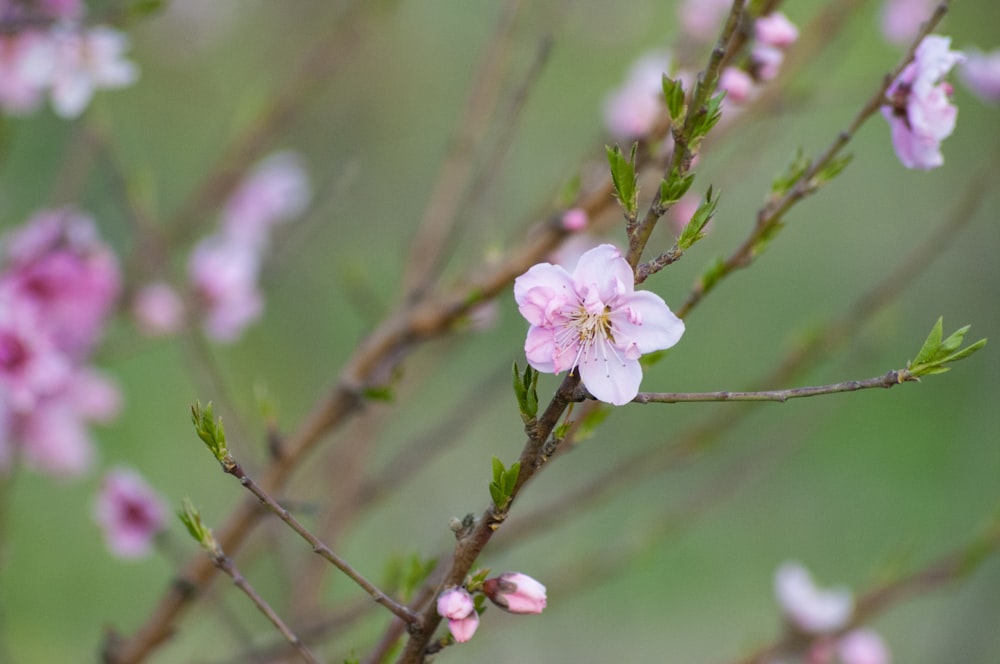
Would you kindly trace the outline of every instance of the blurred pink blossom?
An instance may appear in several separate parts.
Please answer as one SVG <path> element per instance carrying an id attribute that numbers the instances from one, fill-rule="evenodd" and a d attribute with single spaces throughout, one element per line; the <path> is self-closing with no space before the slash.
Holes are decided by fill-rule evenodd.
<path id="1" fill-rule="evenodd" d="M 756 44 L 752 47 L 750 56 L 753 73 L 756 79 L 762 82 L 770 81 L 777 77 L 784 60 L 784 51 L 778 48 L 764 44 Z"/>
<path id="2" fill-rule="evenodd" d="M 950 38 L 930 34 L 917 47 L 913 61 L 908 64 L 886 92 L 891 104 L 883 106 L 881 110 L 891 128 L 893 147 L 905 167 L 927 170 L 940 166 L 944 162 L 939 143 L 953 132 L 958 109 L 950 101 L 951 87 L 941 80 L 954 65 L 964 60 L 964 54 L 950 50 Z"/>
<path id="3" fill-rule="evenodd" d="M 937 2 L 933 0 L 886 0 L 882 10 L 881 25 L 883 33 L 888 41 L 894 44 L 901 45 L 908 43 L 916 37 L 922 24 L 929 19 Z"/>
<path id="4" fill-rule="evenodd" d="M 665 106 L 663 99 L 662 76 L 669 71 L 670 59 L 667 53 L 654 52 L 644 55 L 631 66 L 624 82 L 615 90 L 606 97 L 604 104 L 604 119 L 607 130 L 613 137 L 621 139 L 635 139 L 645 136 L 654 126 Z"/>
<path id="5" fill-rule="evenodd" d="M 731 0 L 684 0 L 678 11 L 678 17 L 685 34 L 693 37 L 701 41 L 706 41 L 714 39 L 721 28 L 723 20 L 732 5 Z"/>
<path id="6" fill-rule="evenodd" d="M 125 87 L 135 82 L 139 75 L 137 65 L 125 59 L 124 54 L 128 47 L 128 37 L 123 33 L 107 26 L 99 26 L 85 29 L 67 26 L 53 28 L 50 34 L 52 41 L 52 55 L 50 85 L 50 94 L 55 113 L 64 118 L 75 118 L 83 112 L 97 89 Z"/>
<path id="7" fill-rule="evenodd" d="M 959 73 L 961 78 L 965 84 L 976 96 L 985 101 L 995 103 L 1000 102 L 1000 49 L 996 49 L 986 54 L 977 50 L 965 51 L 966 60 L 960 64 Z"/>
<path id="8" fill-rule="evenodd" d="M 162 499 L 136 471 L 118 466 L 109 471 L 103 479 L 100 491 L 94 503 L 94 517 L 103 532 L 106 545 L 111 553 L 119 558 L 132 559 L 143 557 L 150 552 L 154 538 L 165 528 L 167 511 Z"/>
<path id="9" fill-rule="evenodd" d="M 689 192 L 682 197 L 672 206 L 668 212 L 669 217 L 676 232 L 680 234 L 690 221 L 699 207 L 701 201 L 699 197 Z"/>
<path id="10" fill-rule="evenodd" d="M 260 259 L 254 249 L 221 236 L 209 236 L 201 241 L 195 248 L 189 260 L 189 274 L 202 309 L 204 331 L 211 337 L 219 341 L 233 341 L 241 335 L 246 326 L 258 318 L 263 310 L 263 298 L 258 289 L 257 282 L 260 266 Z"/>
<path id="11" fill-rule="evenodd" d="M 0 291 L 0 402 L 12 412 L 23 413 L 32 410 L 40 400 L 64 387 L 69 380 L 71 369 L 70 361 L 52 342 L 50 335 L 33 309 L 22 299 Z"/>
<path id="12" fill-rule="evenodd" d="M 244 180 L 228 200 L 222 214 L 222 231 L 234 241 L 243 241 L 258 249 L 266 247 L 271 229 L 275 224 L 289 220 L 301 214 L 307 208 L 311 195 L 305 168 L 300 155 L 290 152 L 277 152 L 262 160 Z"/>
<path id="13" fill-rule="evenodd" d="M 184 322 L 184 304 L 177 292 L 168 284 L 164 282 L 155 282 L 143 286 L 135 295 L 132 305 L 132 314 L 140 331 L 145 335 L 154 337 L 174 334 L 180 330 Z"/>
<path id="14" fill-rule="evenodd" d="M 0 110 L 13 114 L 25 114 L 36 110 L 40 104 L 44 95 L 50 63 L 47 37 L 36 31 L 29 31 L 18 34 L 8 35 L 0 35 Z"/>
<path id="15" fill-rule="evenodd" d="M 566 211 L 561 218 L 561 222 L 564 229 L 571 232 L 578 232 L 586 229 L 589 221 L 586 211 L 580 208 L 573 208 Z"/>
<path id="16" fill-rule="evenodd" d="M 774 587 L 777 600 L 786 617 L 799 629 L 810 634 L 820 634 L 833 632 L 845 626 L 852 616 L 854 604 L 851 592 L 845 588 L 824 589 L 816 586 L 809 572 L 798 562 L 785 562 L 776 570 L 774 581 Z"/>
<path id="17" fill-rule="evenodd" d="M 754 82 L 751 76 L 747 73 L 739 68 L 730 66 L 725 68 L 720 75 L 718 86 L 720 90 L 724 90 L 727 94 L 725 101 L 738 105 L 746 103 L 750 98 L 754 88 Z"/>
<path id="18" fill-rule="evenodd" d="M 684 323 L 674 315 L 659 296 L 649 291 L 634 291 L 634 272 L 614 245 L 604 244 L 582 254 L 572 275 L 560 266 L 546 263 L 535 265 L 514 281 L 514 294 L 520 311 L 530 324 L 525 346 L 527 360 L 535 369 L 544 373 L 556 373 L 577 368 L 583 383 L 596 399 L 618 405 L 629 402 L 636 396 L 642 377 L 642 369 L 638 360 L 642 354 L 671 347 L 678 342 L 684 330 Z"/>
<path id="19" fill-rule="evenodd" d="M 798 29 L 782 12 L 773 12 L 770 14 L 757 18 L 754 24 L 755 36 L 759 43 L 781 49 L 785 49 L 795 43 L 799 35 Z"/>
<path id="20" fill-rule="evenodd" d="M 112 312 L 121 288 L 121 279 L 116 256 L 99 239 L 92 219 L 69 209 L 38 212 L 23 227 L 8 236 L 5 250 L 6 268 L 0 278 L 0 288 L 27 303 L 44 324 L 56 346 L 73 358 L 79 358 L 87 354 L 98 340 L 108 317 Z"/>
<path id="21" fill-rule="evenodd" d="M 540 614 L 546 606 L 547 599 L 545 586 L 531 577 L 518 572 L 505 572 L 498 577 L 487 579 L 483 582 L 483 592 L 494 604 L 508 612 L 518 614 Z"/>
<path id="22" fill-rule="evenodd" d="M 891 664 L 891 655 L 881 636 L 873 630 L 865 628 L 861 628 L 850 631 L 839 640 L 837 648 L 839 657 L 843 664 Z"/>

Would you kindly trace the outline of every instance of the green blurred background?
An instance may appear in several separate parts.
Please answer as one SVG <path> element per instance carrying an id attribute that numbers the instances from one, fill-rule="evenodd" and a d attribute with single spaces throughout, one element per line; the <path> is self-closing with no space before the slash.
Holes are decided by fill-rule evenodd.
<path id="1" fill-rule="evenodd" d="M 799 559 L 823 582 L 859 588 L 925 564 L 976 535 L 996 514 L 1000 501 L 1000 361 L 994 344 L 1000 342 L 1000 186 L 993 186 L 968 227 L 889 305 L 798 383 L 818 384 L 879 375 L 912 357 L 939 315 L 949 330 L 971 322 L 970 339 L 991 337 L 991 346 L 946 374 L 894 389 L 761 405 L 705 453 L 576 514 L 531 542 L 484 555 L 483 566 L 524 571 L 549 584 L 549 608 L 529 619 L 489 611 L 473 641 L 440 655 L 440 662 L 725 662 L 779 635 L 780 621 L 770 589 L 773 570 L 785 559 Z M 37 207 L 72 202 L 95 215 L 105 236 L 122 253 L 132 240 L 104 158 L 87 136 L 102 133 L 137 195 L 159 220 L 169 216 L 317 43 L 343 39 L 348 54 L 272 147 L 303 152 L 318 196 L 311 214 L 286 231 L 267 276 L 266 316 L 236 344 L 211 349 L 249 438 L 236 443 L 245 458 L 263 459 L 262 426 L 255 414 L 254 385 L 267 384 L 283 428 L 291 429 L 328 386 L 368 328 L 394 304 L 404 257 L 500 8 L 498 2 L 370 2 L 351 31 L 336 27 L 341 3 L 215 2 L 201 9 L 187 2 L 134 25 L 132 57 L 142 68 L 141 82 L 125 91 L 103 92 L 78 124 L 57 120 L 48 112 L 4 123 L 0 181 L 0 225 L 17 226 Z M 895 158 L 885 121 L 875 116 L 851 145 L 855 161 L 832 185 L 791 211 L 788 227 L 753 268 L 730 278 L 691 315 L 682 343 L 643 380 L 647 391 L 744 390 L 812 330 L 839 315 L 953 212 L 967 184 L 1000 149 L 1000 113 L 956 85 L 958 128 L 944 144 L 945 167 L 929 173 L 906 171 Z M 519 240 L 524 224 L 552 208 L 557 191 L 604 146 L 600 105 L 638 54 L 671 44 L 677 33 L 674 4 L 650 1 L 525 3 L 518 15 L 506 95 L 514 90 L 543 34 L 554 37 L 552 55 L 531 94 L 497 181 L 463 220 L 462 250 L 448 268 L 455 275 Z M 434 426 L 469 390 L 484 389 L 481 410 L 447 450 L 352 525 L 336 547 L 374 578 L 392 555 L 434 556 L 449 548 L 448 517 L 482 510 L 491 455 L 513 461 L 524 438 L 504 372 L 521 353 L 525 325 L 507 294 L 494 328 L 423 348 L 407 362 L 395 404 L 377 411 L 377 447 L 364 466 L 376 472 L 416 433 Z M 107 555 L 89 511 L 101 472 L 67 483 L 24 472 L 10 486 L 4 566 L 0 573 L 3 651 L 14 663 L 95 661 L 105 627 L 133 632 L 172 578 L 169 555 L 126 564 Z M 677 307 L 712 257 L 728 254 L 750 228 L 772 180 L 799 147 L 815 155 L 843 129 L 901 53 L 880 38 L 877 3 L 863 3 L 823 55 L 793 78 L 781 105 L 705 151 L 695 189 L 713 184 L 723 196 L 709 237 L 647 285 Z M 214 400 L 183 341 L 144 341 L 123 318 L 109 332 L 99 362 L 121 382 L 127 403 L 119 421 L 98 431 L 101 467 L 123 462 L 139 469 L 175 505 L 189 495 L 213 525 L 241 498 L 239 485 L 223 476 L 190 430 L 187 409 L 195 399 Z M 991 559 L 963 584 L 905 602 L 874 621 L 900 664 L 1000 662 L 1000 559 Z M 668 445 L 686 428 L 740 404 L 692 404 L 618 408 L 595 436 L 543 472 L 514 510 L 511 523 L 640 450 Z M 179 634 L 153 662 L 222 662 L 238 651 L 238 640 L 213 611 L 200 606 L 182 622 Z M 294 561 L 309 554 L 288 532 L 268 528 L 243 572 L 280 608 L 292 567 L 260 544 L 272 539 Z M 938 32 L 952 36 L 954 47 L 996 48 L 1000 6 L 990 0 L 958 1 Z M 288 498 L 319 504 L 335 481 L 337 460 L 318 455 L 315 471 L 292 486 Z M 329 640 L 329 661 L 367 652 L 382 623 L 372 619 Z M 269 640 L 271 629 L 228 584 L 216 583 L 213 593 L 252 633 Z M 786 14 L 803 26 L 825 2 L 786 3 Z M 619 565 L 578 578 L 583 564 L 635 549 Z M 174 552 L 194 552 L 177 523 L 170 532 Z M 644 544 L 644 535 L 676 517 L 678 527 Z M 356 598 L 359 592 L 338 579 L 328 596 Z M 542 377 L 541 394 L 550 394 L 556 379 Z M 342 449 L 358 431 L 349 428 L 339 435 Z M 210 214 L 200 221 L 209 233 L 217 220 Z"/>

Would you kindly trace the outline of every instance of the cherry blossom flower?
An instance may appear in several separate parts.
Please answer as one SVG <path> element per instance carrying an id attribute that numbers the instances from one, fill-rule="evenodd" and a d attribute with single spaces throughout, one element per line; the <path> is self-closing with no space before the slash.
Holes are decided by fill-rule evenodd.
<path id="1" fill-rule="evenodd" d="M 950 102 L 951 87 L 941 80 L 954 65 L 964 60 L 964 55 L 950 50 L 950 38 L 930 34 L 918 46 L 913 59 L 886 91 L 891 104 L 882 107 L 882 114 L 890 124 L 894 149 L 903 165 L 909 168 L 928 170 L 942 165 L 944 161 L 940 151 L 940 142 L 953 132 L 958 109 Z"/>
<path id="2" fill-rule="evenodd" d="M 634 272 L 615 246 L 605 244 L 583 253 L 572 275 L 560 266 L 545 263 L 536 265 L 515 280 L 514 293 L 521 313 L 530 324 L 525 346 L 527 360 L 536 370 L 546 373 L 559 373 L 577 368 L 584 385 L 596 399 L 618 405 L 629 402 L 636 396 L 642 377 L 642 369 L 638 360 L 642 354 L 671 347 L 678 342 L 684 330 L 684 323 L 674 315 L 659 296 L 648 291 L 634 291 Z"/>
<path id="3" fill-rule="evenodd" d="M 540 614 L 546 606 L 547 600 L 545 586 L 531 577 L 517 572 L 506 572 L 497 577 L 485 580 L 483 584 L 483 593 L 496 605 L 506 611 L 517 614 Z"/>
<path id="4" fill-rule="evenodd" d="M 707 41 L 716 37 L 724 18 L 732 5 L 731 0 L 684 0 L 678 11 L 678 17 L 685 34 L 693 37 L 701 41 Z"/>
<path id="5" fill-rule="evenodd" d="M 159 496 L 136 471 L 121 466 L 109 471 L 104 477 L 100 491 L 94 503 L 94 517 L 103 532 L 106 545 L 111 553 L 120 558 L 131 559 L 142 558 L 150 552 L 154 538 L 165 528 L 167 511 L 163 501 Z"/>
<path id="6" fill-rule="evenodd" d="M 7 237 L 4 256 L 7 260 L 6 270 L 0 277 L 0 288 L 27 303 L 43 323 L 56 346 L 71 357 L 78 359 L 86 355 L 100 337 L 105 323 L 113 309 L 121 288 L 121 277 L 116 257 L 98 237 L 93 219 L 70 209 L 41 211 L 32 216 L 24 226 Z"/>
<path id="7" fill-rule="evenodd" d="M 464 588 L 454 587 L 445 590 L 438 596 L 437 609 L 438 614 L 447 619 L 449 629 L 456 642 L 463 643 L 471 639 L 478 627 L 479 619 L 472 596 Z"/>
<path id="8" fill-rule="evenodd" d="M 749 100 L 754 88 L 754 82 L 751 76 L 739 68 L 730 66 L 725 68 L 720 75 L 718 85 L 719 89 L 726 91 L 727 95 L 724 101 L 736 104 L 743 104 Z"/>
<path id="9" fill-rule="evenodd" d="M 937 0 L 886 0 L 881 17 L 881 26 L 883 33 L 888 41 L 894 44 L 901 45 L 908 43 L 916 37 L 922 24 L 929 19 Z"/>
<path id="10" fill-rule="evenodd" d="M 184 305 L 180 296 L 170 285 L 163 282 L 155 282 L 143 286 L 136 294 L 132 303 L 132 314 L 140 331 L 150 337 L 164 336 L 176 333 L 181 329 L 184 321 Z"/>
<path id="11" fill-rule="evenodd" d="M 798 38 L 799 34 L 798 28 L 781 12 L 771 12 L 773 13 L 758 18 L 754 23 L 755 37 L 758 42 L 770 46 L 781 49 L 789 48 Z"/>
<path id="12" fill-rule="evenodd" d="M 783 50 L 775 47 L 764 44 L 756 44 L 752 47 L 750 56 L 751 66 L 754 76 L 758 81 L 765 82 L 770 81 L 777 77 L 785 56 Z"/>
<path id="13" fill-rule="evenodd" d="M 985 101 L 995 103 L 1000 102 L 1000 48 L 988 53 L 983 53 L 977 50 L 967 51 L 965 61 L 960 65 L 959 74 L 964 83 L 976 96 Z"/>
<path id="14" fill-rule="evenodd" d="M 786 562 L 777 569 L 774 580 L 775 593 L 779 604 L 785 614 L 796 627 L 807 633 L 818 634 L 834 632 L 847 624 L 853 612 L 854 603 L 851 592 L 845 588 L 824 589 L 816 586 L 809 572 L 798 562 Z"/>
<path id="15" fill-rule="evenodd" d="M 68 27 L 55 28 L 51 33 L 54 48 L 50 84 L 50 94 L 55 113 L 64 118 L 75 118 L 83 112 L 97 89 L 126 87 L 138 80 L 138 69 L 135 64 L 125 59 L 124 54 L 128 47 L 128 37 L 123 33 L 105 26 L 98 26 L 87 29 Z"/>
<path id="16" fill-rule="evenodd" d="M 635 139 L 646 135 L 654 126 L 665 105 L 663 99 L 662 77 L 669 69 L 670 61 L 669 54 L 654 52 L 643 56 L 632 65 L 624 82 L 604 100 L 604 118 L 606 128 L 613 137 L 623 139 Z"/>
<path id="17" fill-rule="evenodd" d="M 277 152 L 262 160 L 244 180 L 227 202 L 223 211 L 221 224 L 223 232 L 234 241 L 242 241 L 259 250 L 266 247 L 271 229 L 275 224 L 289 220 L 301 214 L 308 205 L 311 195 L 308 179 L 301 157 L 293 152 Z"/>
<path id="18" fill-rule="evenodd" d="M 860 628 L 851 631 L 845 635 L 838 641 L 837 648 L 838 654 L 842 664 L 891 664 L 891 655 L 881 636 L 873 630 L 865 628 Z"/>
<path id="19" fill-rule="evenodd" d="M 35 110 L 40 104 L 44 96 L 50 64 L 48 39 L 36 30 L 12 35 L 0 35 L 0 109 L 10 114 L 26 114 Z"/>
<path id="20" fill-rule="evenodd" d="M 263 311 L 263 299 L 257 287 L 260 260 L 254 249 L 219 236 L 211 236 L 201 241 L 192 253 L 189 263 L 189 274 L 203 310 L 204 317 L 203 324 L 206 334 L 219 341 L 232 341 L 239 337 L 247 325 L 257 319 Z"/>
<path id="21" fill-rule="evenodd" d="M 27 412 L 33 409 L 40 400 L 62 388 L 68 381 L 71 371 L 70 361 L 54 345 L 46 329 L 34 311 L 23 299 L 15 297 L 8 293 L 0 293 L 0 401 L 13 412 Z"/>

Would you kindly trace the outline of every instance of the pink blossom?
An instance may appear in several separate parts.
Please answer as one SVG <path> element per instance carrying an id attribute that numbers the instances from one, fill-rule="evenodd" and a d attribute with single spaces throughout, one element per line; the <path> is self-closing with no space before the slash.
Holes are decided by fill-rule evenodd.
<path id="1" fill-rule="evenodd" d="M 136 471 L 118 466 L 106 474 L 94 505 L 94 517 L 103 532 L 106 544 L 110 552 L 117 557 L 131 559 L 143 557 L 149 553 L 156 535 L 164 529 L 166 521 L 166 509 L 162 500 Z"/>
<path id="2" fill-rule="evenodd" d="M 515 280 L 514 291 L 520 312 L 530 324 L 525 346 L 528 362 L 538 371 L 551 374 L 578 368 L 583 383 L 596 399 L 618 405 L 629 402 L 636 396 L 642 377 L 642 369 L 638 360 L 642 354 L 671 347 L 678 342 L 684 330 L 684 323 L 674 315 L 659 296 L 648 291 L 635 291 L 633 270 L 615 246 L 605 244 L 583 253 L 572 275 L 560 266 L 545 263 L 536 265 Z"/>
<path id="3" fill-rule="evenodd" d="M 755 35 L 758 42 L 770 46 L 781 49 L 789 48 L 798 38 L 799 34 L 798 28 L 781 12 L 773 12 L 765 16 L 760 17 L 754 22 Z"/>
<path id="4" fill-rule="evenodd" d="M 47 38 L 35 31 L 11 35 L 0 35 L 0 109 L 11 114 L 25 114 L 34 111 L 40 104 L 45 90 L 49 59 Z"/>
<path id="5" fill-rule="evenodd" d="M 669 217 L 676 232 L 680 234 L 690 221 L 699 207 L 701 201 L 699 197 L 689 192 L 676 202 L 673 205 L 668 212 Z"/>
<path id="6" fill-rule="evenodd" d="M 679 8 L 679 20 L 685 34 L 689 35 L 701 41 L 707 41 L 715 38 L 721 28 L 723 19 L 727 14 L 732 4 L 729 0 L 685 0 Z"/>
<path id="7" fill-rule="evenodd" d="M 662 77 L 669 69 L 670 60 L 668 54 L 656 52 L 643 56 L 632 65 L 624 82 L 605 99 L 604 106 L 605 127 L 614 138 L 635 139 L 646 135 L 651 131 L 664 108 L 663 98 Z"/>
<path id="8" fill-rule="evenodd" d="M 273 225 L 293 218 L 301 214 L 307 206 L 311 196 L 309 184 L 301 157 L 293 152 L 280 152 L 271 155 L 259 163 L 241 184 L 226 203 L 222 217 L 223 232 L 233 240 L 247 242 L 251 247 L 260 248 L 266 246 L 269 234 Z"/>
<path id="9" fill-rule="evenodd" d="M 940 151 L 940 142 L 953 132 L 958 109 L 950 102 L 950 87 L 941 80 L 954 65 L 965 60 L 962 54 L 950 50 L 950 38 L 929 34 L 916 49 L 914 60 L 908 64 L 886 92 L 892 104 L 881 107 L 882 113 L 890 124 L 894 148 L 903 166 L 928 170 L 942 165 L 944 161 Z"/>
<path id="10" fill-rule="evenodd" d="M 483 592 L 494 604 L 508 612 L 518 614 L 540 614 L 546 606 L 547 600 L 545 586 L 533 578 L 518 572 L 505 572 L 498 577 L 487 579 L 483 584 Z"/>
<path id="11" fill-rule="evenodd" d="M 49 475 L 64 477 L 76 477 L 86 472 L 92 467 L 94 459 L 94 447 L 86 421 L 67 398 L 53 397 L 40 403 L 31 411 L 14 418 L 11 436 L 20 443 L 21 456 L 28 466 Z"/>
<path id="12" fill-rule="evenodd" d="M 881 25 L 884 36 L 892 43 L 901 45 L 909 42 L 915 38 L 919 32 L 921 25 L 930 18 L 937 0 L 886 0 L 882 12 Z"/>
<path id="13" fill-rule="evenodd" d="M 177 292 L 169 285 L 163 282 L 155 282 L 142 287 L 136 294 L 132 304 L 132 313 L 138 327 L 143 334 L 153 337 L 170 335 L 179 331 L 183 325 L 184 319 L 184 304 Z"/>
<path id="14" fill-rule="evenodd" d="M 189 273 L 204 314 L 203 324 L 206 334 L 219 341 L 233 341 L 241 335 L 245 327 L 259 317 L 263 309 L 263 300 L 257 286 L 260 259 L 253 249 L 242 244 L 227 241 L 225 237 L 211 236 L 201 241 L 192 253 L 189 263 Z"/>
<path id="15" fill-rule="evenodd" d="M 844 588 L 823 589 L 816 586 L 809 572 L 797 562 L 786 562 L 777 569 L 774 580 L 775 591 L 778 602 L 784 613 L 796 627 L 810 634 L 820 634 L 834 632 L 847 624 L 851 617 L 854 603 L 851 592 Z"/>
<path id="16" fill-rule="evenodd" d="M 0 293 L 0 401 L 13 412 L 22 413 L 31 411 L 40 400 L 64 387 L 70 378 L 71 364 L 63 353 L 54 345 L 48 332 L 35 312 L 24 300 L 8 293 Z"/>
<path id="17" fill-rule="evenodd" d="M 754 82 L 750 75 L 738 68 L 730 66 L 725 68 L 722 72 L 720 76 L 718 85 L 719 89 L 726 91 L 727 95 L 725 100 L 734 104 L 743 104 L 749 100 L 754 87 Z"/>
<path id="18" fill-rule="evenodd" d="M 121 279 L 116 257 L 99 239 L 92 219 L 68 209 L 37 212 L 21 229 L 7 237 L 6 256 L 8 265 L 0 280 L 0 288 L 29 304 L 48 331 L 56 346 L 74 358 L 78 358 L 88 353 L 98 339 L 119 295 Z"/>
<path id="19" fill-rule="evenodd" d="M 64 118 L 75 118 L 83 112 L 97 89 L 126 87 L 138 80 L 138 69 L 135 64 L 125 59 L 124 54 L 128 47 L 128 37 L 123 33 L 104 25 L 86 29 L 71 27 L 54 28 L 51 34 L 54 49 L 50 82 L 50 94 L 55 113 Z"/>
<path id="20" fill-rule="evenodd" d="M 448 628 L 456 642 L 463 643 L 471 639 L 478 627 L 479 619 L 472 596 L 462 587 L 453 587 L 447 589 L 440 594 L 437 601 L 437 613 L 448 620 Z"/>
<path id="21" fill-rule="evenodd" d="M 879 634 L 872 630 L 864 628 L 860 628 L 852 631 L 843 636 L 838 643 L 838 653 L 842 664 L 891 664 L 891 655 L 888 648 Z"/>
<path id="22" fill-rule="evenodd" d="M 566 211 L 561 218 L 561 222 L 564 229 L 571 232 L 578 232 L 583 230 L 587 227 L 589 220 L 586 211 L 580 208 L 573 208 Z"/>
<path id="23" fill-rule="evenodd" d="M 995 103 L 1000 101 L 1000 48 L 988 53 L 984 53 L 974 50 L 965 53 L 966 59 L 960 66 L 959 72 L 961 78 L 967 87 L 982 100 Z"/>
<path id="24" fill-rule="evenodd" d="M 777 77 L 784 60 L 784 51 L 775 47 L 764 44 L 755 44 L 751 50 L 750 56 L 752 69 L 755 77 L 758 81 L 765 82 L 770 81 Z"/>

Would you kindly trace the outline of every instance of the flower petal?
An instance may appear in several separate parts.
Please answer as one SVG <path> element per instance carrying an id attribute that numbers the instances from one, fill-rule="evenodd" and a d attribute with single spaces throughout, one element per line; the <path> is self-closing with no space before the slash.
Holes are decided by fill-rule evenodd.
<path id="1" fill-rule="evenodd" d="M 560 266 L 547 263 L 534 265 L 525 273 L 514 280 L 514 295 L 521 314 L 533 325 L 545 325 L 551 320 L 551 306 L 557 298 L 562 302 L 569 302 L 576 299 L 573 281 L 568 272 Z"/>
<path id="2" fill-rule="evenodd" d="M 577 286 L 577 292 L 583 292 L 588 287 L 596 290 L 601 300 L 607 303 L 618 295 L 631 293 L 634 288 L 634 274 L 632 269 L 622 256 L 618 248 L 610 244 L 603 244 L 584 253 L 580 258 L 573 275 L 573 280 Z"/>
<path id="3" fill-rule="evenodd" d="M 627 349 L 634 346 L 642 354 L 672 347 L 678 342 L 685 330 L 684 322 L 673 314 L 662 298 L 651 291 L 636 291 L 623 298 L 619 298 L 617 305 L 609 314 L 616 345 L 620 349 Z"/>
<path id="4" fill-rule="evenodd" d="M 608 341 L 600 340 L 591 348 L 589 353 L 579 361 L 578 367 L 583 384 L 596 399 L 615 405 L 622 405 L 631 401 L 637 395 L 642 376 L 642 370 L 638 360 L 628 359 L 614 349 Z"/>

